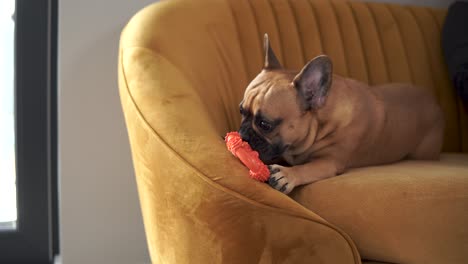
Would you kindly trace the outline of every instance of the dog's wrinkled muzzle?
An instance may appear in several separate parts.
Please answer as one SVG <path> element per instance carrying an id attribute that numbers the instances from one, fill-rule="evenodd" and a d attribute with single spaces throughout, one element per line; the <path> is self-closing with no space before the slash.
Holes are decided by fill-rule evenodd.
<path id="1" fill-rule="evenodd" d="M 259 157 L 263 162 L 267 163 L 274 160 L 280 158 L 285 148 L 280 145 L 282 144 L 270 144 L 251 127 L 250 125 L 243 122 L 239 130 L 239 134 L 241 135 L 242 140 L 248 142 L 253 149 L 259 153 Z"/>

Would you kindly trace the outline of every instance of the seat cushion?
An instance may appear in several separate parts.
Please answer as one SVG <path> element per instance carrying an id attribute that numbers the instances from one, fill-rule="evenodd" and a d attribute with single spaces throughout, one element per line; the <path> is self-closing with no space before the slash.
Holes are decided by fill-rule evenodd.
<path id="1" fill-rule="evenodd" d="M 291 195 L 295 200 L 345 231 L 355 242 L 363 259 L 368 259 L 396 263 L 466 263 L 468 256 L 468 155 L 443 153 L 439 161 L 404 161 L 390 165 L 353 169 L 339 176 L 297 188 Z"/>

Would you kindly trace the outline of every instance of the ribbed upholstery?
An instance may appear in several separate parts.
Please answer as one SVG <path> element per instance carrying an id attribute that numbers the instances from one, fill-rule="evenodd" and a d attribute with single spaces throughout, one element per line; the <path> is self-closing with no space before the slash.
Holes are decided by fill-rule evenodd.
<path id="1" fill-rule="evenodd" d="M 261 41 L 264 33 L 268 33 L 279 60 L 288 68 L 299 69 L 310 59 L 322 53 L 328 54 L 333 60 L 336 73 L 373 84 L 389 82 L 411 82 L 426 87 L 436 94 L 444 110 L 447 121 L 444 151 L 468 152 L 468 123 L 450 84 L 440 48 L 440 29 L 446 11 L 427 8 L 339 1 L 335 2 L 306 0 L 163 0 L 142 10 L 132 18 L 122 32 L 119 54 L 119 89 L 131 146 L 140 200 L 151 259 L 155 263 L 359 263 L 361 258 L 380 261 L 410 263 L 440 263 L 449 258 L 453 260 L 466 259 L 466 229 L 458 228 L 459 223 L 468 221 L 468 214 L 462 210 L 468 202 L 465 193 L 468 171 L 467 155 L 459 154 L 448 155 L 440 162 L 409 161 L 382 167 L 367 168 L 304 187 L 290 197 L 280 193 L 267 185 L 248 178 L 248 170 L 227 151 L 222 137 L 226 132 L 238 129 L 240 122 L 238 106 L 248 82 L 261 70 L 263 49 Z M 426 237 L 432 230 L 437 230 L 439 237 L 418 241 L 419 237 Z M 429 218 L 434 221 L 423 224 L 413 222 Z M 404 225 L 393 224 L 398 217 Z M 430 210 L 434 204 L 438 210 Z"/>
<path id="2" fill-rule="evenodd" d="M 231 130 L 236 129 L 240 121 L 237 106 L 249 81 L 260 71 L 262 64 L 262 38 L 264 33 L 268 33 L 278 57 L 285 67 L 299 70 L 308 60 L 322 53 L 328 54 L 333 60 L 335 73 L 357 79 L 372 84 L 379 84 L 389 82 L 409 82 L 428 88 L 436 94 L 445 113 L 446 127 L 444 151 L 468 151 L 468 119 L 454 93 L 442 55 L 440 40 L 441 27 L 446 11 L 423 7 L 409 7 L 391 4 L 338 1 L 304 0 L 209 0 L 201 2 L 184 3 L 182 8 L 164 20 L 165 24 L 157 25 L 151 42 L 146 44 L 166 56 L 195 82 L 201 85 L 200 93 L 204 94 L 210 88 L 212 97 L 205 98 L 210 106 L 217 104 L 215 108 L 223 108 L 223 112 L 213 114 L 215 123 L 220 125 L 220 134 L 224 133 L 227 127 Z M 180 20 L 186 22 L 172 35 L 164 30 L 164 26 L 177 28 Z M 208 78 L 213 85 L 208 87 L 202 85 Z M 191 47 L 177 45 L 173 43 L 185 43 Z M 178 4 L 173 4 L 166 8 L 173 8 Z M 199 13 L 194 15 L 191 11 Z"/>
<path id="3" fill-rule="evenodd" d="M 436 94 L 444 110 L 447 121 L 444 151 L 468 151 L 468 133 L 467 118 L 451 86 L 446 67 L 443 60 L 440 42 L 441 25 L 444 19 L 445 11 L 421 7 L 406 7 L 397 5 L 377 3 L 300 0 L 277 1 L 271 0 L 230 0 L 229 4 L 237 31 L 239 44 L 247 73 L 246 79 L 250 80 L 258 73 L 262 62 L 262 51 L 261 36 L 265 33 L 269 34 L 274 48 L 283 66 L 293 69 L 299 69 L 309 60 L 321 53 L 328 54 L 333 60 L 335 73 L 357 79 L 372 84 L 378 84 L 390 82 L 409 82 L 429 89 Z"/>

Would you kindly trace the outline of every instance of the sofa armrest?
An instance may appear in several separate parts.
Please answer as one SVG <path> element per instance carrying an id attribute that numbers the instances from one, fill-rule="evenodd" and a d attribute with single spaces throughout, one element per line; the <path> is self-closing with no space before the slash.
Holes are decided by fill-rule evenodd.
<path id="1" fill-rule="evenodd" d="M 145 228 L 152 261 L 156 263 L 246 263 L 296 262 L 307 263 L 361 263 L 356 247 L 348 235 L 285 195 L 264 184 L 249 179 L 247 169 L 226 150 L 219 130 L 210 117 L 209 111 L 216 111 L 220 109 L 208 109 L 183 73 L 162 55 L 144 47 L 128 47 L 120 50 L 119 67 L 119 83 L 122 105 L 128 130 Z"/>

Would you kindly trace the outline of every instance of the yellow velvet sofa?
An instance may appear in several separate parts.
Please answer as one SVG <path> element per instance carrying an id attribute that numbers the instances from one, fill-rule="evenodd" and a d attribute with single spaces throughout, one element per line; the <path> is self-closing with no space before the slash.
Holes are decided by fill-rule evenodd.
<path id="1" fill-rule="evenodd" d="M 446 10 L 365 2 L 294 0 L 165 0 L 149 6 L 134 16 L 122 32 L 119 53 L 119 84 L 122 105 L 126 120 L 149 250 L 153 263 L 328 263 L 337 264 L 369 262 L 410 263 L 468 263 L 468 131 L 468 119 L 452 88 L 441 51 L 440 34 Z M 340 176 L 298 188 L 289 197 L 262 183 L 249 179 L 247 169 L 226 150 L 222 137 L 228 131 L 237 130 L 240 123 L 238 106 L 248 82 L 262 69 L 262 37 L 267 32 L 280 61 L 286 68 L 299 69 L 310 59 L 323 52 L 333 59 L 335 73 L 373 84 L 392 82 L 410 82 L 427 88 L 436 95 L 445 113 L 446 123 L 444 151 L 439 162 L 404 161 L 391 165 L 354 169 Z"/>

